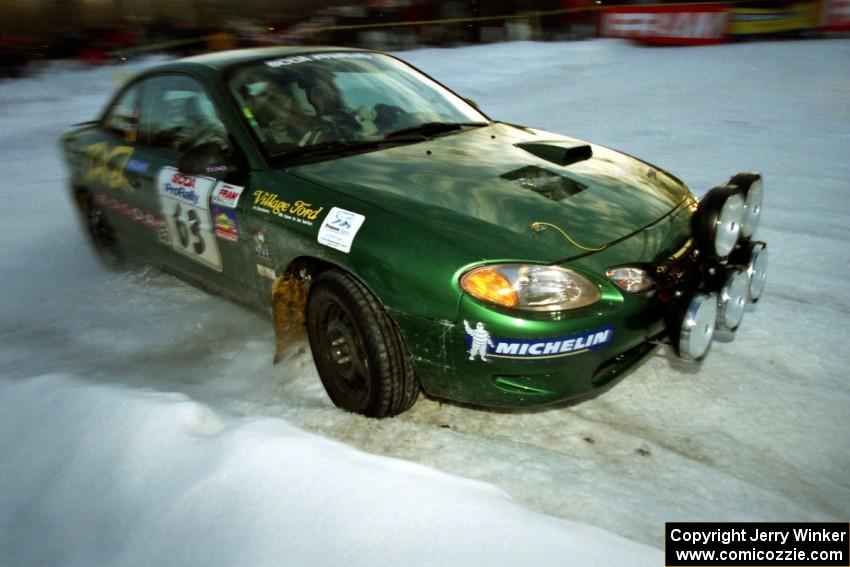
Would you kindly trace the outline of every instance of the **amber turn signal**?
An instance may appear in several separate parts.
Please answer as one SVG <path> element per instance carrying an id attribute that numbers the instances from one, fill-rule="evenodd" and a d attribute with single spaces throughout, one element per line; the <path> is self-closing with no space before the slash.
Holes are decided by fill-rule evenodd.
<path id="1" fill-rule="evenodd" d="M 506 307 L 516 307 L 519 302 L 518 295 L 511 282 L 495 268 L 483 267 L 465 274 L 460 281 L 463 289 L 475 298 Z"/>

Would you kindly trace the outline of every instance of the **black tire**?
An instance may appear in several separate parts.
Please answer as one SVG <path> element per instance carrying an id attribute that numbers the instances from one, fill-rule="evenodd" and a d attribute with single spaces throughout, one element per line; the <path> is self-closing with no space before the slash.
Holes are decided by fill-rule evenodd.
<path id="1" fill-rule="evenodd" d="M 109 268 L 114 269 L 120 267 L 124 264 L 124 256 L 113 229 L 102 208 L 95 203 L 91 195 L 85 194 L 81 198 L 85 225 L 92 244 L 101 261 Z"/>
<path id="2" fill-rule="evenodd" d="M 315 364 L 326 391 L 335 405 L 349 411 L 377 418 L 399 414 L 412 406 L 418 396 L 419 388 L 405 344 L 395 324 L 377 300 L 364 285 L 348 274 L 335 270 L 329 270 L 319 275 L 311 285 L 307 308 L 307 330 Z"/>

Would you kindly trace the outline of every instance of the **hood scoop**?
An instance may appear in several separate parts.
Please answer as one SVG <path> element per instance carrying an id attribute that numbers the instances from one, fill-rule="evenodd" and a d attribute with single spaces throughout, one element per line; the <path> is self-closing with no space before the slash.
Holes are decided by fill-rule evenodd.
<path id="1" fill-rule="evenodd" d="M 579 144 L 562 141 L 526 142 L 514 144 L 518 147 L 528 152 L 537 157 L 551 162 L 561 166 L 565 166 L 590 159 L 593 154 L 590 145 L 586 144 Z"/>
<path id="2" fill-rule="evenodd" d="M 555 202 L 558 202 L 587 188 L 587 186 L 569 178 L 536 166 L 528 166 L 506 173 L 499 177 L 513 183 L 518 186 L 532 191 L 543 197 Z"/>

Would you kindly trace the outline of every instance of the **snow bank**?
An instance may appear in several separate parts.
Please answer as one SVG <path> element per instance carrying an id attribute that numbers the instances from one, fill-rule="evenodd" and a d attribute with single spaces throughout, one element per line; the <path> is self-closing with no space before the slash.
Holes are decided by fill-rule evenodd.
<path id="1" fill-rule="evenodd" d="M 498 488 L 395 459 L 372 456 L 308 433 L 277 419 L 228 419 L 181 395 L 152 393 L 124 388 L 85 385 L 67 376 L 55 375 L 16 381 L 0 380 L 0 456 L 0 563 L 11 565 L 379 565 L 659 565 L 660 552 L 593 527 L 548 517 L 528 510 Z"/>

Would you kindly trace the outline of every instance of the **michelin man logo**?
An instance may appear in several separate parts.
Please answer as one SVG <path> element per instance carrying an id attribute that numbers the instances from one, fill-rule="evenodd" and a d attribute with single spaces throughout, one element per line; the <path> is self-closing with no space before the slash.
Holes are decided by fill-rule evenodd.
<path id="1" fill-rule="evenodd" d="M 495 347 L 490 334 L 485 328 L 482 322 L 478 322 L 475 329 L 472 328 L 467 320 L 464 320 L 464 325 L 466 332 L 471 338 L 471 346 L 469 352 L 469 360 L 474 360 L 477 354 L 481 361 L 487 361 L 487 352 L 488 346 Z"/>

